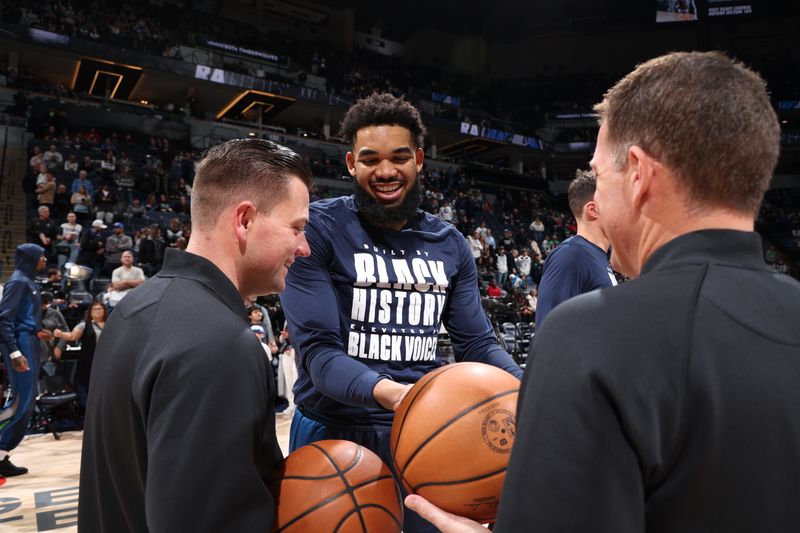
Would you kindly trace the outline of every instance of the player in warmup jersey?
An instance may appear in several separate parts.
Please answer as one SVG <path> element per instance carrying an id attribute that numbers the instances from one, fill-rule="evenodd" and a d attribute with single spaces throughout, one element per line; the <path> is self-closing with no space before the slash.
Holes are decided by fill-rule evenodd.
<path id="1" fill-rule="evenodd" d="M 577 223 L 577 235 L 565 240 L 551 252 L 545 263 L 539 287 L 539 293 L 536 314 L 536 327 L 541 327 L 546 316 L 559 304 L 574 296 L 597 289 L 617 285 L 616 279 L 609 264 L 608 257 L 609 243 L 598 223 L 598 212 L 594 197 L 596 186 L 596 179 L 592 173 L 578 170 L 575 178 L 570 184 L 568 192 L 569 205 Z"/>
<path id="2" fill-rule="evenodd" d="M 347 165 L 357 184 L 354 196 L 317 201 L 310 206 L 306 235 L 312 255 L 297 259 L 288 273 L 286 290 L 281 299 L 299 359 L 298 377 L 294 390 L 297 409 L 291 427 L 290 450 L 323 438 L 348 439 L 369 447 L 391 466 L 389 436 L 395 408 L 415 381 L 444 363 L 437 356 L 437 337 L 443 322 L 450 335 L 457 360 L 490 363 L 521 378 L 522 371 L 498 344 L 491 325 L 480 304 L 475 263 L 466 241 L 454 226 L 418 209 L 423 194 L 417 176 L 423 165 L 422 137 L 425 132 L 417 110 L 405 101 L 388 94 L 375 94 L 359 101 L 347 112 L 341 130 L 354 149 L 347 154 Z M 436 531 L 430 523 L 406 513 L 404 532 Z"/>

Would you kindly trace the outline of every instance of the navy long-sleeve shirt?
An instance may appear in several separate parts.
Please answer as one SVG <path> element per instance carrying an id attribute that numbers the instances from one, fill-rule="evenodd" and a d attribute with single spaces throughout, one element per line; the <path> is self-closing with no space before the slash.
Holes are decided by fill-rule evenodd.
<path id="1" fill-rule="evenodd" d="M 606 252 L 582 236 L 577 235 L 567 239 L 554 249 L 545 262 L 539 287 L 536 314 L 537 329 L 541 326 L 546 316 L 559 304 L 575 296 L 600 288 L 616 285 L 616 280 L 609 264 Z"/>
<path id="2" fill-rule="evenodd" d="M 281 299 L 288 321 L 291 338 L 300 358 L 297 381 L 294 390 L 296 403 L 320 416 L 365 424 L 389 425 L 394 414 L 377 405 L 372 394 L 375 384 L 381 379 L 388 378 L 401 383 L 414 383 L 425 374 L 444 363 L 437 356 L 437 338 L 443 323 L 449 333 L 457 360 L 483 362 L 502 368 L 521 378 L 522 371 L 498 344 L 491 325 L 480 304 L 475 264 L 465 239 L 453 226 L 420 211 L 415 219 L 399 232 L 370 226 L 359 214 L 351 196 L 313 202 L 306 232 L 311 251 L 310 257 L 298 259 L 290 269 Z"/>

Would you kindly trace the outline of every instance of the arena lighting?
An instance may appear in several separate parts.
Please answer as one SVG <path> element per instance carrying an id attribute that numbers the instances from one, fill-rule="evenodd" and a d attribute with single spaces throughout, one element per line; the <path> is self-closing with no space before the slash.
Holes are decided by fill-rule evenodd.
<path id="1" fill-rule="evenodd" d="M 439 149 L 439 153 L 451 157 L 465 157 L 505 146 L 505 143 L 489 139 L 478 137 L 473 137 L 458 141 L 449 145 L 443 147 Z"/>
<path id="2" fill-rule="evenodd" d="M 72 81 L 72 89 L 77 92 L 100 97 L 109 97 L 115 99 L 129 99 L 141 79 L 143 72 L 141 67 L 119 63 L 97 58 L 83 57 L 78 62 Z"/>
<path id="3" fill-rule="evenodd" d="M 240 119 L 256 106 L 260 106 L 261 110 L 261 119 L 266 120 L 279 113 L 295 102 L 295 99 L 266 92 L 251 89 L 243 92 L 236 97 L 219 112 L 216 114 L 216 120 L 221 120 L 222 118 L 235 119 Z"/>

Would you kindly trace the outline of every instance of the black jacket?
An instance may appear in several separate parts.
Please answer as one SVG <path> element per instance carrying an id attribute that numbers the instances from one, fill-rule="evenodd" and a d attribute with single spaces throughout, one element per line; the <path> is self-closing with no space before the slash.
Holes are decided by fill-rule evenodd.
<path id="1" fill-rule="evenodd" d="M 556 308 L 536 335 L 519 402 L 517 431 L 495 531 L 699 533 L 796 532 L 800 525 L 800 282 L 773 271 L 764 263 L 758 234 L 711 229 L 678 237 L 657 250 L 648 260 L 640 278 L 625 284 L 579 296 Z"/>
<path id="2" fill-rule="evenodd" d="M 243 532 L 270 531 L 275 506 L 265 481 L 282 458 L 275 434 L 274 400 L 275 386 L 262 349 L 248 326 L 243 299 L 233 285 L 211 262 L 190 253 L 169 249 L 161 272 L 125 297 L 111 315 L 97 345 L 92 372 L 83 445 L 80 486 L 79 529 L 83 532 Z"/>

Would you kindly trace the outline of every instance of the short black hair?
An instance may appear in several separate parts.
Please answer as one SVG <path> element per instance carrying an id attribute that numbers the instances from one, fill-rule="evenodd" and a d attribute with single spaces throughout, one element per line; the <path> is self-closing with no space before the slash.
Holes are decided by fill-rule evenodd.
<path id="1" fill-rule="evenodd" d="M 360 129 L 371 126 L 384 125 L 395 125 L 403 127 L 409 130 L 416 148 L 422 148 L 426 131 L 419 112 L 414 106 L 403 97 L 396 97 L 389 93 L 376 93 L 360 99 L 346 112 L 340 128 L 340 135 L 349 145 L 354 145 L 357 133 Z"/>

